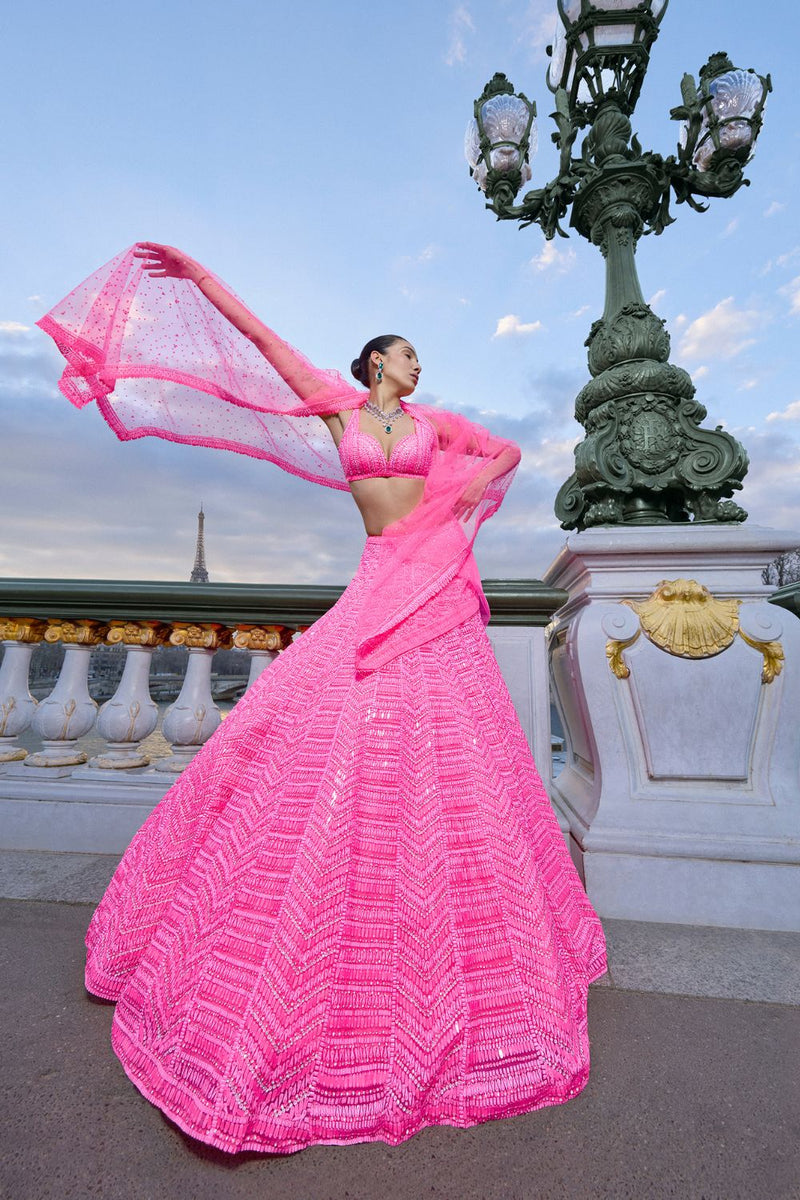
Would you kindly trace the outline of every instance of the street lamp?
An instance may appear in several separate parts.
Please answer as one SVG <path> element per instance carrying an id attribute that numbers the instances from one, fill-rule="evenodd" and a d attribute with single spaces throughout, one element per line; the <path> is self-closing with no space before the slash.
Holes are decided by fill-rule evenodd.
<path id="1" fill-rule="evenodd" d="M 502 73 L 497 73 L 487 85 L 475 106 L 475 116 L 468 126 L 465 142 L 465 153 L 472 174 L 481 190 L 485 192 L 488 185 L 492 195 L 509 204 L 513 200 L 522 184 L 531 179 L 530 157 L 536 153 L 538 139 L 535 121 L 536 107 L 523 94 L 515 95 L 513 87 Z"/>
<path id="2" fill-rule="evenodd" d="M 649 50 L 656 38 L 667 0 L 655 0 L 651 3 L 642 3 L 638 0 L 607 0 L 596 5 L 589 0 L 557 0 L 557 23 L 546 82 L 554 93 L 562 87 L 567 93 L 570 104 L 581 124 L 586 124 L 607 97 L 612 95 L 631 113 L 639 96 L 649 59 Z"/>
<path id="3" fill-rule="evenodd" d="M 714 173 L 713 193 L 706 190 L 706 194 L 732 194 L 742 182 L 742 168 L 752 156 L 759 131 L 770 83 L 751 71 L 736 69 L 725 53 L 718 53 L 701 69 L 699 91 L 690 75 L 684 75 L 681 87 L 684 104 L 670 111 L 673 118 L 682 120 L 678 159 L 680 166 L 691 175 L 692 169 L 707 177 Z"/>
<path id="4" fill-rule="evenodd" d="M 606 298 L 603 316 L 593 324 L 587 342 L 591 379 L 577 396 L 575 414 L 587 432 L 575 451 L 575 472 L 560 490 L 554 507 L 565 529 L 624 523 L 645 524 L 691 521 L 742 521 L 747 513 L 729 499 L 747 471 L 748 458 L 741 444 L 725 431 L 700 428 L 707 412 L 696 399 L 689 374 L 668 361 L 670 341 L 663 323 L 644 301 L 635 264 L 636 243 L 644 232 L 661 233 L 672 221 L 670 199 L 702 211 L 704 197 L 733 195 L 744 183 L 743 168 L 753 152 L 771 79 L 735 68 L 724 53 L 713 54 L 699 74 L 699 84 L 686 74 L 681 85 L 682 102 L 670 115 L 683 123 L 677 153 L 667 158 L 641 148 L 630 122 L 668 0 L 557 0 L 557 22 L 546 82 L 555 93 L 554 140 L 560 152 L 559 172 L 552 181 L 514 201 L 523 183 L 531 177 L 530 159 L 535 151 L 535 105 L 515 91 L 504 75 L 496 74 L 476 102 L 465 145 L 470 171 L 497 218 L 538 224 L 547 238 L 567 235 L 561 224 L 571 209 L 570 226 L 600 248 L 606 260 Z M 585 128 L 579 156 L 573 154 L 574 143 Z"/>

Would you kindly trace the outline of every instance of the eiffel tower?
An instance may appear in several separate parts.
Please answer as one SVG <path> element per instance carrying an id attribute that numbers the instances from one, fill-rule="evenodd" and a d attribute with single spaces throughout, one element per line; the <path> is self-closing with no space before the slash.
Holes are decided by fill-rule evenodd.
<path id="1" fill-rule="evenodd" d="M 190 582 L 199 583 L 205 583 L 209 582 L 209 577 L 205 561 L 204 532 L 204 515 L 202 503 L 198 515 L 198 526 L 196 548 L 194 564 L 190 578 Z"/>

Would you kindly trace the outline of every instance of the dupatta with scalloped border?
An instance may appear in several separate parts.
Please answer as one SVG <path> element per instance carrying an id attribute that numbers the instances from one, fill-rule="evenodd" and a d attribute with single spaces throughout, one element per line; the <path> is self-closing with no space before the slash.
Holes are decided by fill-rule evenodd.
<path id="1" fill-rule="evenodd" d="M 321 416 L 362 406 L 369 394 L 348 384 L 338 372 L 318 369 L 285 341 L 270 360 L 224 317 L 189 279 L 153 278 L 143 271 L 132 246 L 95 272 L 36 323 L 53 338 L 67 362 L 58 387 L 77 408 L 94 402 L 120 440 L 156 436 L 176 442 L 228 450 L 264 459 L 306 480 L 349 491 L 336 448 Z M 364 606 L 357 655 L 357 669 L 366 673 L 462 622 L 478 610 L 487 622 L 488 610 L 471 550 L 478 527 L 500 507 L 520 456 L 515 445 L 458 415 L 431 406 L 415 405 L 434 425 L 440 443 L 419 504 L 408 516 L 384 529 L 383 536 L 392 539 L 392 549 Z M 453 506 L 472 481 L 501 458 L 504 469 L 490 483 L 468 521 L 456 521 Z"/>

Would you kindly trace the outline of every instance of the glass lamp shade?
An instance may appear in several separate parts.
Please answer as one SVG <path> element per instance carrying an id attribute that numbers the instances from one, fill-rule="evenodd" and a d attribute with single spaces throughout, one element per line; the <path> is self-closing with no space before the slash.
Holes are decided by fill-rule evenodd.
<path id="1" fill-rule="evenodd" d="M 712 158 L 719 152 L 729 154 L 744 162 L 751 158 L 766 100 L 767 88 L 764 81 L 754 72 L 734 68 L 716 76 L 701 87 L 700 98 L 703 105 L 703 117 L 691 163 L 701 172 L 709 170 Z M 685 123 L 682 129 L 682 144 L 686 144 L 689 126 Z"/>
<path id="2" fill-rule="evenodd" d="M 553 92 L 562 86 L 567 92 L 573 109 L 586 108 L 585 116 L 611 93 L 629 112 L 633 109 L 641 87 L 650 47 L 657 36 L 658 28 L 668 0 L 566 0 L 557 0 L 556 27 L 547 77 L 547 85 Z"/>
<path id="3" fill-rule="evenodd" d="M 490 169 L 505 175 L 520 172 L 520 186 L 532 178 L 528 157 L 536 153 L 537 141 L 534 108 L 524 97 L 503 93 L 478 102 L 476 109 L 478 115 L 469 122 L 465 138 L 465 155 L 474 179 L 481 190 L 486 191 L 488 173 Z"/>

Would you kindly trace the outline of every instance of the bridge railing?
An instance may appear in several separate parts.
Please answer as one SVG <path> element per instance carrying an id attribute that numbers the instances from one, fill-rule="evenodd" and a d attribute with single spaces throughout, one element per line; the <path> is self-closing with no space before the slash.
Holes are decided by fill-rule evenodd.
<path id="1" fill-rule="evenodd" d="M 222 718 L 211 689 L 212 660 L 217 650 L 235 647 L 247 652 L 250 660 L 248 687 L 291 642 L 338 600 L 342 587 L 47 579 L 0 579 L 0 641 L 4 647 L 0 671 L 0 847 L 62 850 L 120 851 L 173 780 L 216 729 Z M 551 738 L 549 680 L 544 629 L 567 594 L 534 580 L 503 580 L 483 583 L 493 614 L 488 633 L 546 786 L 550 783 Z M 161 645 L 183 646 L 189 652 L 179 694 L 163 716 L 160 729 L 171 751 L 152 762 L 142 744 L 159 726 L 159 710 L 149 691 L 153 651 Z M 114 694 L 100 706 L 90 693 L 90 665 L 98 647 L 111 645 L 125 649 L 124 669 Z M 51 693 L 37 701 L 31 694 L 29 680 L 32 652 L 40 642 L 63 644 L 65 653 Z M 79 742 L 91 732 L 104 745 L 91 759 Z M 42 748 L 29 753 L 18 740 L 28 730 L 40 739 Z"/>

